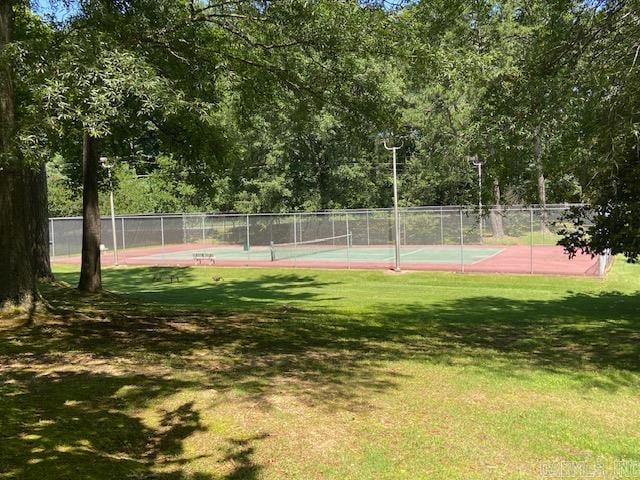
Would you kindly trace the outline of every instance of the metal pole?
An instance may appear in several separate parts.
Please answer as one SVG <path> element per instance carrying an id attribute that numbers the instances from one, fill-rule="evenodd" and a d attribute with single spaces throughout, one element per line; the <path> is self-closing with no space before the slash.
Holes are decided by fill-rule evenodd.
<path id="1" fill-rule="evenodd" d="M 51 247 L 50 257 L 55 257 L 55 234 L 54 221 L 52 218 L 50 221 L 50 229 Z"/>
<path id="2" fill-rule="evenodd" d="M 369 210 L 367 210 L 366 213 L 366 220 L 367 238 L 367 246 L 370 246 L 370 231 L 369 214 Z"/>
<path id="3" fill-rule="evenodd" d="M 532 274 L 534 273 L 533 258 L 533 208 L 530 208 L 530 273 Z"/>
<path id="4" fill-rule="evenodd" d="M 482 196 L 482 163 L 479 161 L 478 166 L 479 194 L 478 193 L 479 200 L 479 223 L 480 243 L 483 243 L 483 231 Z"/>
<path id="5" fill-rule="evenodd" d="M 471 163 L 478 168 L 478 196 L 479 218 L 479 229 L 480 243 L 483 243 L 483 230 L 482 207 L 482 166 L 484 162 L 483 160 L 479 159 L 478 155 L 475 155 L 470 158 Z"/>
<path id="6" fill-rule="evenodd" d="M 395 265 L 394 270 L 397 272 L 401 271 L 400 262 L 400 228 L 398 204 L 397 174 L 397 163 L 396 152 L 401 147 L 388 147 L 385 141 L 384 145 L 386 149 L 392 151 L 393 165 L 393 182 L 394 204 L 395 233 Z"/>
<path id="7" fill-rule="evenodd" d="M 293 217 L 293 228 L 294 246 L 297 244 L 297 230 L 296 219 L 296 215 L 294 212 Z"/>
<path id="8" fill-rule="evenodd" d="M 298 264 L 297 263 L 297 232 L 296 219 L 296 215 L 294 212 L 293 217 L 293 226 L 294 246 L 294 265 Z"/>
<path id="9" fill-rule="evenodd" d="M 247 253 L 250 249 L 250 218 L 248 214 L 246 216 L 246 247 Z"/>
<path id="10" fill-rule="evenodd" d="M 406 218 L 406 214 L 405 217 L 401 218 L 402 231 L 403 237 L 403 242 L 406 247 L 407 243 L 407 231 Z"/>
<path id="11" fill-rule="evenodd" d="M 117 238 L 115 223 L 114 200 L 113 191 L 113 187 L 111 187 L 110 196 L 111 219 L 112 227 L 113 246 L 114 256 L 114 262 L 117 267 L 118 264 Z M 109 181 L 111 176 L 109 175 Z"/>
<path id="12" fill-rule="evenodd" d="M 111 219 L 112 233 L 113 245 L 114 261 L 114 265 L 118 266 L 117 235 L 115 224 L 115 211 L 114 204 L 113 185 L 112 181 L 111 170 L 113 166 L 107 163 L 108 159 L 105 157 L 101 157 L 100 160 L 104 168 L 106 168 L 108 173 L 108 179 L 110 187 L 110 201 Z"/>
<path id="13" fill-rule="evenodd" d="M 459 209 L 460 227 L 460 235 L 461 257 L 461 272 L 463 273 L 465 272 L 464 257 L 464 242 L 463 221 L 463 215 L 462 208 Z"/>
<path id="14" fill-rule="evenodd" d="M 440 210 L 440 231 L 441 241 L 441 245 L 444 245 L 444 227 L 443 222 L 444 224 L 443 212 L 443 208 L 441 205 Z"/>
<path id="15" fill-rule="evenodd" d="M 164 217 L 162 216 L 160 217 L 161 227 L 161 242 L 163 248 L 165 245 L 164 226 Z"/>
<path id="16" fill-rule="evenodd" d="M 336 234 L 335 229 L 335 218 L 332 212 L 331 216 L 332 226 L 332 237 L 334 238 L 332 242 L 333 245 L 335 245 L 335 238 Z"/>
<path id="17" fill-rule="evenodd" d="M 349 220 L 348 211 L 345 216 L 346 222 L 346 226 L 347 240 L 349 240 L 349 236 L 348 238 L 350 232 L 349 225 Z"/>
<path id="18" fill-rule="evenodd" d="M 201 220 L 202 230 L 202 240 L 204 244 L 206 241 L 205 222 L 205 215 L 203 215 Z"/>
<path id="19" fill-rule="evenodd" d="M 122 238 L 122 246 L 123 252 L 126 248 L 125 237 L 125 219 L 123 216 L 121 219 Z"/>

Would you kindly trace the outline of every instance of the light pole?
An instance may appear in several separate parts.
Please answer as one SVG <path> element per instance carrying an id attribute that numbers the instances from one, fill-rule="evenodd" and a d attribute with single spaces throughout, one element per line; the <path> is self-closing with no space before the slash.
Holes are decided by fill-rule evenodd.
<path id="1" fill-rule="evenodd" d="M 479 159 L 478 155 L 474 155 L 471 159 L 472 164 L 477 167 L 478 171 L 478 195 L 479 217 L 479 225 L 480 243 L 483 243 L 483 232 L 482 209 L 482 168 L 484 161 Z"/>
<path id="2" fill-rule="evenodd" d="M 117 236 L 115 221 L 114 196 L 113 191 L 113 186 L 111 174 L 111 170 L 113 167 L 113 165 L 108 164 L 108 159 L 105 157 L 101 157 L 100 161 L 103 167 L 107 169 L 110 189 L 110 199 L 111 221 L 113 240 L 114 263 L 117 267 L 118 263 Z"/>
<path id="3" fill-rule="evenodd" d="M 394 271 L 399 272 L 401 271 L 400 264 L 400 227 L 398 203 L 397 174 L 396 163 L 397 165 L 396 152 L 402 147 L 388 147 L 386 141 L 384 141 L 384 146 L 386 150 L 392 151 L 393 161 L 393 179 L 394 201 L 395 232 L 395 264 Z"/>

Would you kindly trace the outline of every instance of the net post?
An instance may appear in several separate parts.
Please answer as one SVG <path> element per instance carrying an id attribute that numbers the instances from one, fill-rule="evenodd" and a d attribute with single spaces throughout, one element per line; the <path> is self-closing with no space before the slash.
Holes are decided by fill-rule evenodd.
<path id="1" fill-rule="evenodd" d="M 533 216 L 533 207 L 529 207 L 530 217 L 530 274 L 534 274 L 533 255 L 533 249 L 534 245 L 533 238 L 533 231 L 534 227 Z"/>
<path id="2" fill-rule="evenodd" d="M 461 273 L 465 273 L 464 256 L 464 243 L 463 220 L 463 214 L 462 207 L 459 207 L 459 218 L 460 236 L 461 258 Z"/>
<path id="3" fill-rule="evenodd" d="M 352 236 L 351 232 L 347 229 L 347 239 L 346 237 L 347 245 L 347 265 L 349 271 L 351 267 L 351 257 L 350 253 L 352 245 Z"/>

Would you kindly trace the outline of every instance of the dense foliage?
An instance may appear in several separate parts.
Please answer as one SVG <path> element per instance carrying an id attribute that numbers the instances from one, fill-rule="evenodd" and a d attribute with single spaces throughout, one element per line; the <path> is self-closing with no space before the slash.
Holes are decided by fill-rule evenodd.
<path id="1" fill-rule="evenodd" d="M 380 143 L 390 137 L 401 145 L 399 170 L 400 196 L 403 205 L 475 203 L 480 192 L 484 204 L 582 202 L 594 206 L 573 213 L 577 229 L 567 229 L 566 247 L 596 253 L 611 248 L 635 258 L 638 249 L 635 228 L 638 211 L 633 182 L 639 142 L 640 62 L 640 0 L 433 0 L 429 1 L 301 0 L 270 1 L 240 0 L 4 0 L 1 9 L 0 61 L 3 128 L 0 132 L 0 159 L 9 175 L 0 194 L 22 193 L 0 224 L 10 230 L 24 208 L 33 210 L 34 225 L 21 237 L 22 247 L 46 242 L 41 216 L 47 192 L 40 187 L 47 163 L 52 215 L 84 214 L 88 243 L 97 246 L 99 209 L 109 185 L 98 158 L 104 156 L 112 167 L 118 212 L 231 211 L 248 212 L 391 206 L 390 156 Z M 485 163 L 483 189 L 479 192 L 472 157 Z M 0 250 L 21 248 L 11 239 Z M 38 231 L 39 241 L 27 239 Z"/>
<path id="2" fill-rule="evenodd" d="M 88 22 L 107 32 L 109 54 L 95 66 L 95 71 L 125 79 L 130 100 L 107 80 L 106 89 L 94 92 L 93 110 L 113 117 L 107 154 L 119 164 L 116 189 L 118 211 L 131 213 L 176 210 L 274 211 L 347 207 L 390 206 L 390 161 L 379 140 L 390 131 L 405 144 L 400 153 L 401 200 L 406 205 L 472 203 L 477 197 L 477 176 L 468 159 L 476 154 L 485 162 L 484 203 L 590 202 L 595 199 L 593 177 L 608 158 L 621 156 L 620 143 L 634 141 L 636 119 L 630 118 L 632 95 L 637 95 L 637 5 L 631 1 L 547 1 L 313 2 L 223 2 L 197 5 L 188 29 L 182 2 L 163 2 L 161 21 L 150 18 L 156 6 L 140 0 L 115 4 L 124 11 L 108 10 L 109 2 L 86 2 L 95 9 L 60 25 L 61 31 L 73 31 L 74 22 Z M 77 151 L 59 149 L 65 159 L 55 182 L 50 176 L 54 212 L 67 215 L 79 177 Z M 75 107 L 68 87 L 49 94 L 49 105 Z"/>

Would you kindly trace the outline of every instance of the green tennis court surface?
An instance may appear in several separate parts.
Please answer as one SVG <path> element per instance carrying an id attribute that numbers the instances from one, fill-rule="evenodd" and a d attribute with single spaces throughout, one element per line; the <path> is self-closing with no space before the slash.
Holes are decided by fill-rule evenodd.
<path id="1" fill-rule="evenodd" d="M 463 260 L 465 264 L 472 264 L 497 254 L 503 249 L 499 248 L 490 248 L 466 246 L 463 254 L 459 246 L 410 246 L 401 248 L 401 260 L 411 263 L 460 264 Z M 306 261 L 331 262 L 378 262 L 393 261 L 395 255 L 393 246 L 387 247 L 353 247 L 327 251 L 304 252 L 282 260 L 287 261 L 298 259 Z M 211 247 L 190 250 L 160 253 L 137 257 L 152 260 L 156 260 L 160 262 L 193 260 L 195 254 L 213 254 L 216 260 L 232 260 L 271 261 L 271 252 L 269 247 L 254 247 L 247 251 L 241 248 L 223 247 Z"/>

